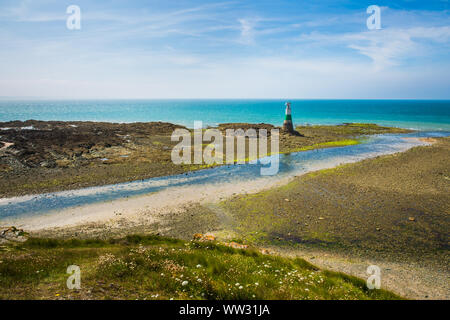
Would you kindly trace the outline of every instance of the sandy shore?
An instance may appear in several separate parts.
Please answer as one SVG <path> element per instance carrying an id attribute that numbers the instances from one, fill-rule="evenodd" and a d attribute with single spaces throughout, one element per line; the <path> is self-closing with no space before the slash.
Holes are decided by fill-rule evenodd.
<path id="1" fill-rule="evenodd" d="M 184 211 L 193 204 L 215 203 L 231 197 L 237 194 L 251 194 L 288 183 L 291 178 L 275 179 L 266 179 L 262 178 L 254 181 L 236 183 L 208 184 L 201 187 L 190 186 L 176 187 L 142 196 L 131 197 L 88 205 L 75 207 L 46 214 L 39 214 L 38 216 L 15 219 L 6 219 L 1 222 L 5 224 L 11 224 L 29 231 L 50 230 L 65 228 L 82 228 L 87 224 L 95 224 L 100 226 L 106 224 L 113 228 L 125 224 L 132 226 L 138 224 L 153 224 L 169 213 L 176 214 Z"/>
<path id="2" fill-rule="evenodd" d="M 160 222 L 167 218 L 167 214 L 174 215 L 184 212 L 193 205 L 216 204 L 237 195 L 252 194 L 287 184 L 295 177 L 306 173 L 324 169 L 332 168 L 344 162 L 350 163 L 356 161 L 351 159 L 343 159 L 339 159 L 309 164 L 305 167 L 306 171 L 292 172 L 288 175 L 259 177 L 250 181 L 240 181 L 213 183 L 205 183 L 201 185 L 192 185 L 177 187 L 170 187 L 165 190 L 144 195 L 122 198 L 115 200 L 84 205 L 37 215 L 2 220 L 2 224 L 13 225 L 29 231 L 50 231 L 55 236 L 55 230 L 70 229 L 83 229 L 85 234 L 89 229 L 86 225 L 95 226 L 96 233 L 104 225 L 111 229 L 130 229 L 135 226 L 144 225 L 150 226 Z M 77 193 L 87 193 L 95 191 L 87 189 L 75 191 Z M 418 141 L 418 138 L 407 138 L 411 140 Z M 15 199 L 2 199 L 1 201 L 9 201 Z M 69 193 L 64 190 L 61 194 Z M 28 196 L 24 198 L 30 198 L 34 196 Z M 102 186 L 97 188 L 101 190 Z"/>
<path id="3" fill-rule="evenodd" d="M 427 143 L 432 144 L 436 143 L 437 141 L 437 139 L 428 137 L 426 138 L 417 138 L 407 137 L 403 139 L 408 140 L 416 140 Z"/>

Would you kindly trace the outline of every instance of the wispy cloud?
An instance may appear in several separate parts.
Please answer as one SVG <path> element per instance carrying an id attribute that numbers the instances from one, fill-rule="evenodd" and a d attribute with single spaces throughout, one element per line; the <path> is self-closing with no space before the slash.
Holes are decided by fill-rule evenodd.
<path id="1" fill-rule="evenodd" d="M 361 54 L 370 58 L 373 62 L 375 67 L 380 69 L 401 64 L 405 58 L 412 58 L 421 56 L 425 56 L 431 53 L 433 43 L 441 44 L 440 50 L 449 50 L 450 26 L 444 26 L 442 27 L 416 27 L 404 29 L 391 28 L 373 31 L 369 31 L 353 33 L 333 34 L 313 33 L 301 35 L 297 40 L 301 42 L 313 42 L 318 43 L 324 46 L 334 46 L 338 45 L 354 49 Z"/>
<path id="2" fill-rule="evenodd" d="M 240 27 L 240 32 L 241 30 L 240 37 L 240 41 L 243 43 L 247 44 L 252 43 L 254 42 L 253 33 L 253 22 L 247 19 L 239 19 Z"/>
<path id="3" fill-rule="evenodd" d="M 449 90 L 444 88 L 450 69 L 449 47 L 450 39 L 449 12 L 444 10 L 424 10 L 419 8 L 394 10 L 389 8 L 382 8 L 382 30 L 367 31 L 365 5 L 361 2 L 361 9 L 355 9 L 355 5 L 330 8 L 320 3 L 308 4 L 304 2 L 252 2 L 244 0 L 209 2 L 199 0 L 173 1 L 150 1 L 145 5 L 138 0 L 118 3 L 114 1 L 92 2 L 77 0 L 82 10 L 82 29 L 73 33 L 65 28 L 65 5 L 60 1 L 5 0 L 0 5 L 0 41 L 4 50 L 0 50 L 0 95 L 16 95 L 21 92 L 27 96 L 60 94 L 64 97 L 76 92 L 85 97 L 162 97 L 346 97 L 387 97 L 404 96 L 409 92 L 437 92 L 448 96 Z M 391 87 L 404 88 L 396 94 Z"/>

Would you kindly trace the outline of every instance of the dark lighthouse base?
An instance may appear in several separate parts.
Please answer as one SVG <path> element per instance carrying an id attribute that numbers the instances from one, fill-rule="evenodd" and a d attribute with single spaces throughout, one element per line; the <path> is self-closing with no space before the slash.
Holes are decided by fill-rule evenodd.
<path id="1" fill-rule="evenodd" d="M 295 130 L 294 129 L 292 121 L 284 121 L 283 126 L 281 131 L 288 134 L 298 136 L 304 136 L 297 131 Z"/>

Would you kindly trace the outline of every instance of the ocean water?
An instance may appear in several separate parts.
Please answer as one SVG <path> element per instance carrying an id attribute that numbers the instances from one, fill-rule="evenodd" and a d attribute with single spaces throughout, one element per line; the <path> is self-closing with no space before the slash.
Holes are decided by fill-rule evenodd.
<path id="1" fill-rule="evenodd" d="M 37 119 L 45 120 L 127 122 L 164 121 L 183 125 L 192 128 L 195 120 L 203 121 L 204 126 L 228 122 L 270 123 L 276 125 L 281 125 L 284 118 L 284 100 L 108 100 L 50 101 L 38 100 L 34 101 L 0 100 L 0 121 Z M 424 130 L 450 131 L 450 101 L 400 100 L 292 100 L 293 120 L 295 124 L 338 124 L 346 122 L 360 122 Z"/>

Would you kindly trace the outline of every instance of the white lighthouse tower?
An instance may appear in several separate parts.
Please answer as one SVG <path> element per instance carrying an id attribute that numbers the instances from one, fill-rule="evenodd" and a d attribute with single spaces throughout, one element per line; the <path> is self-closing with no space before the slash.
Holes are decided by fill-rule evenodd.
<path id="1" fill-rule="evenodd" d="M 283 130 L 288 132 L 290 133 L 294 133 L 294 129 L 292 121 L 291 104 L 290 102 L 286 102 L 286 104 L 285 119 L 283 125 Z"/>

